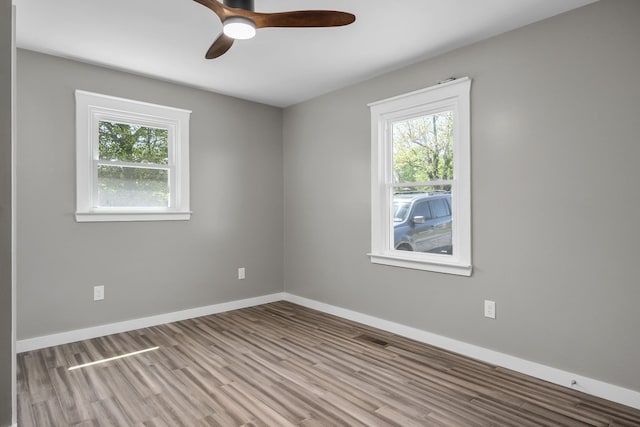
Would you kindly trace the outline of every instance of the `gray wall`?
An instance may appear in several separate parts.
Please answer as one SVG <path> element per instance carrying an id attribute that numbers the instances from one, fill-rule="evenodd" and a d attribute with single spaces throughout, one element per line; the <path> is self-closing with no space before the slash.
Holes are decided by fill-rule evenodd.
<path id="1" fill-rule="evenodd" d="M 17 337 L 22 339 L 278 292 L 282 292 L 283 268 L 282 110 L 241 100 L 19 49 L 17 67 L 18 113 L 17 190 L 18 246 Z M 75 88 L 192 110 L 190 129 L 191 206 L 193 213 L 191 221 L 92 223 L 75 223 Z M 92 302 L 93 285 L 104 285 L 106 297 L 103 302 Z M 237 281 L 237 267 L 246 267 L 247 280 Z"/>
<path id="2" fill-rule="evenodd" d="M 336 305 L 640 391 L 640 342 L 638 338 L 640 289 L 637 267 L 639 257 L 640 179 L 640 136 L 638 71 L 640 67 L 640 3 L 636 0 L 605 0 L 286 109 L 284 120 L 285 241 L 285 291 Z M 469 278 L 371 264 L 366 254 L 370 249 L 370 118 L 367 103 L 429 86 L 452 75 L 472 77 L 472 243 L 475 273 Z M 497 301 L 497 320 L 482 318 L 483 298 Z"/>
<path id="3" fill-rule="evenodd" d="M 11 405 L 12 377 L 12 270 L 11 240 L 12 226 L 11 222 L 12 204 L 11 189 L 12 185 L 11 166 L 11 113 L 12 109 L 11 100 L 11 76 L 12 16 L 11 1 L 4 0 L 0 2 L 0 426 L 11 425 L 12 411 Z"/>

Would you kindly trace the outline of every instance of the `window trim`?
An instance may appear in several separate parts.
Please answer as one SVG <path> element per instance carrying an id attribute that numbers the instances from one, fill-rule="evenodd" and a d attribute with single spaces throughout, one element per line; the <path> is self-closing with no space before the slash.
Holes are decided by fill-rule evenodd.
<path id="1" fill-rule="evenodd" d="M 471 249 L 471 203 L 470 188 L 471 184 L 470 139 L 470 91 L 471 81 L 467 76 L 412 92 L 369 104 L 371 111 L 371 192 L 372 202 L 371 225 L 371 253 L 368 254 L 372 263 L 422 270 L 468 276 L 472 274 Z M 453 109 L 456 118 L 454 125 L 454 176 L 452 182 L 451 206 L 453 227 L 452 232 L 453 255 L 443 255 L 403 251 L 392 249 L 393 231 L 393 222 L 391 221 L 392 151 L 390 124 L 395 121 L 418 116 L 431 114 L 444 110 L 442 108 Z"/>
<path id="2" fill-rule="evenodd" d="M 105 95 L 80 90 L 76 90 L 76 212 L 76 222 L 129 221 L 189 220 L 191 215 L 189 189 L 189 122 L 191 111 L 187 110 Z M 97 167 L 100 163 L 98 156 L 98 125 L 100 121 L 114 121 L 167 129 L 169 141 L 169 174 L 170 196 L 169 207 L 95 207 L 93 203 L 97 187 Z"/>

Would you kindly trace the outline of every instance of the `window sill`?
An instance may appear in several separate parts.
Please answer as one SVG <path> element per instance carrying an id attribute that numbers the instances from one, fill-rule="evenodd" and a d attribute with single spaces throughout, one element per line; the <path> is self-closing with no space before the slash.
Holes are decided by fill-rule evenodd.
<path id="1" fill-rule="evenodd" d="M 370 253 L 369 256 L 372 263 L 419 270 L 466 276 L 471 276 L 472 272 L 472 265 L 465 265 L 447 260 L 442 261 L 419 259 L 417 254 L 411 254 L 415 256 L 400 256 L 393 254 L 388 254 Z"/>
<path id="2" fill-rule="evenodd" d="M 141 212 L 123 211 L 92 211 L 88 212 L 75 212 L 76 222 L 121 222 L 144 221 L 186 221 L 190 220 L 191 212 L 164 211 L 160 212 L 153 212 L 145 211 Z"/>

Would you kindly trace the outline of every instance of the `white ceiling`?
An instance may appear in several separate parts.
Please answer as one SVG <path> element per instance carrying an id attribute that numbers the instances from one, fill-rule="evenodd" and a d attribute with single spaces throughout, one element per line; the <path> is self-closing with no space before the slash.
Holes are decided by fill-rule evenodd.
<path id="1" fill-rule="evenodd" d="M 356 22 L 350 26 L 334 28 L 288 28 L 260 29 L 255 39 L 236 42 L 229 52 L 217 59 L 204 60 L 205 52 L 221 31 L 221 23 L 213 12 L 192 0 L 14 0 L 17 12 L 17 43 L 18 47 L 101 65 L 189 85 L 208 90 L 281 107 L 288 106 L 470 43 L 591 3 L 596 0 L 255 0 L 256 11 L 267 12 L 309 9 L 342 10 L 356 14 Z"/>

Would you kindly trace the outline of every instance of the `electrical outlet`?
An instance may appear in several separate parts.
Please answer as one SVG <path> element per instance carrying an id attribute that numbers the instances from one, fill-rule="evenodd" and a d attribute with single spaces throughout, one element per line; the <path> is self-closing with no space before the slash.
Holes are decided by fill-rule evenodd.
<path id="1" fill-rule="evenodd" d="M 488 318 L 495 319 L 496 317 L 496 305 L 495 301 L 485 300 L 484 303 L 484 316 Z"/>
<path id="2" fill-rule="evenodd" d="M 101 286 L 94 286 L 93 293 L 93 297 L 94 301 L 104 300 L 104 286 L 100 285 Z"/>
<path id="3" fill-rule="evenodd" d="M 238 279 L 240 280 L 244 280 L 245 278 L 245 269 L 244 267 L 240 267 L 239 269 L 238 267 Z"/>

